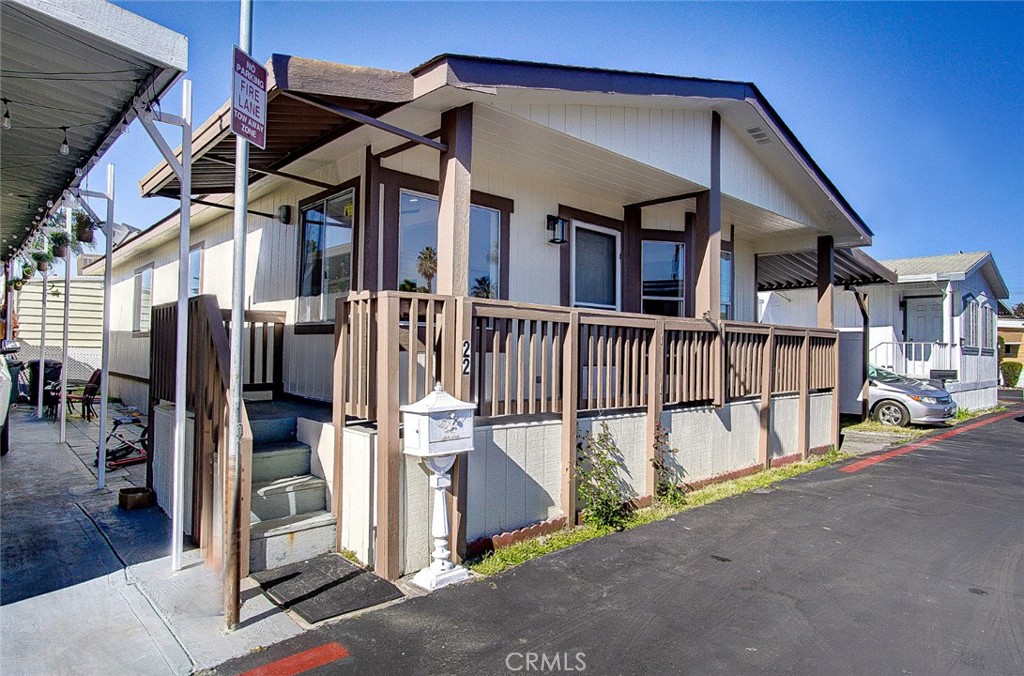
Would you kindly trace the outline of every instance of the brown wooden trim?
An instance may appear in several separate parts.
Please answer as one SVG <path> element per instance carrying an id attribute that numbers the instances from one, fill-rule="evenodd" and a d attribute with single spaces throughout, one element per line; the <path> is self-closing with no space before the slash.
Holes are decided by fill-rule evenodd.
<path id="1" fill-rule="evenodd" d="M 562 347 L 562 372 L 563 386 L 561 446 L 561 485 L 560 506 L 569 523 L 575 525 L 576 521 L 576 505 L 577 499 L 575 482 L 578 438 L 577 417 L 579 389 L 579 353 L 578 344 L 580 332 L 579 311 L 570 311 L 570 317 Z"/>
<path id="2" fill-rule="evenodd" d="M 652 496 L 656 495 L 657 481 L 655 462 L 659 460 L 658 436 L 665 397 L 664 387 L 665 371 L 665 320 L 659 318 L 649 344 L 647 357 L 648 381 L 646 424 L 646 452 L 645 495 Z"/>
<path id="3" fill-rule="evenodd" d="M 628 312 L 642 312 L 642 240 L 644 236 L 642 232 L 642 208 L 634 206 L 624 208 L 621 272 L 622 294 L 622 310 Z"/>
<path id="4" fill-rule="evenodd" d="M 359 257 L 359 243 L 362 229 L 360 224 L 361 212 L 361 198 L 360 194 L 361 178 L 357 176 L 343 182 L 332 188 L 300 200 L 298 204 L 297 223 L 299 230 L 299 235 L 297 239 L 297 263 L 295 273 L 295 288 L 296 298 L 300 297 L 303 259 L 304 221 L 302 213 L 304 209 L 316 203 L 325 201 L 350 189 L 353 191 L 352 245 L 352 257 L 350 265 L 350 289 L 356 289 L 358 283 Z"/>
<path id="5" fill-rule="evenodd" d="M 642 241 L 664 241 L 678 243 L 686 243 L 688 238 L 686 232 L 682 230 L 650 229 L 641 229 Z"/>
<path id="6" fill-rule="evenodd" d="M 404 189 L 438 197 L 440 182 L 382 167 L 379 171 L 380 181 L 384 193 L 382 249 L 383 289 L 397 290 L 398 284 L 399 217 L 400 191 Z M 514 200 L 488 193 L 472 190 L 470 204 L 499 211 L 499 299 L 507 300 L 509 296 L 510 242 L 511 215 L 514 211 Z"/>
<path id="7" fill-rule="evenodd" d="M 313 204 L 324 201 L 329 198 L 333 197 L 349 189 L 355 189 L 354 199 L 358 201 L 358 195 L 361 182 L 361 177 L 357 176 L 343 182 L 300 200 L 298 206 L 300 220 L 297 224 L 301 226 L 301 211 Z M 353 206 L 359 208 L 358 204 Z"/>
<path id="8" fill-rule="evenodd" d="M 294 335 L 332 335 L 335 331 L 335 323 L 298 323 L 294 325 Z"/>
<path id="9" fill-rule="evenodd" d="M 408 141 L 392 148 L 381 152 L 377 156 L 379 159 L 384 159 L 418 147 L 420 144 L 414 141 Z M 439 138 L 442 130 L 438 129 L 424 135 L 424 138 L 431 139 L 435 139 Z"/>
<path id="10" fill-rule="evenodd" d="M 401 519 L 399 493 L 402 456 L 399 426 L 399 340 L 396 334 L 399 330 L 400 299 L 396 296 L 383 295 L 378 299 L 376 323 L 379 339 L 376 346 L 377 382 L 377 410 L 378 430 L 376 450 L 376 490 L 377 516 L 375 572 L 385 579 L 394 580 L 401 576 L 400 541 Z"/>
<path id="11" fill-rule="evenodd" d="M 834 239 L 830 234 L 817 237 L 817 327 L 830 329 L 834 327 L 834 290 L 835 268 Z"/>
<path id="12" fill-rule="evenodd" d="M 759 431 L 758 464 L 766 469 L 770 467 L 772 419 L 771 414 L 771 396 L 775 366 L 774 358 L 775 350 L 775 338 L 774 327 L 770 327 L 768 337 L 762 348 L 760 377 L 761 385 L 759 417 Z"/>
<path id="13" fill-rule="evenodd" d="M 696 198 L 704 190 L 696 191 L 658 198 L 630 204 L 623 208 L 629 208 L 633 207 L 640 208 L 687 200 Z"/>
<path id="14" fill-rule="evenodd" d="M 372 154 L 371 147 L 367 146 L 364 190 L 365 194 L 364 208 L 362 212 L 363 219 L 362 242 L 363 265 L 359 290 L 375 291 L 379 289 L 380 227 L 381 162 L 380 157 Z"/>
<path id="15" fill-rule="evenodd" d="M 441 116 L 441 141 L 445 148 L 439 155 L 439 177 L 437 239 L 437 268 L 436 283 L 438 293 L 459 296 L 467 296 L 469 291 L 469 248 L 471 213 L 472 140 L 473 136 L 473 103 L 444 111 Z"/>
<path id="16" fill-rule="evenodd" d="M 618 231 L 620 235 L 624 233 L 625 225 L 624 221 L 617 220 L 603 215 L 560 204 L 558 208 L 558 217 L 572 221 L 577 220 L 594 225 Z M 560 305 L 567 307 L 572 304 L 570 278 L 572 265 L 570 248 L 569 244 L 562 244 L 560 248 Z M 623 242 L 623 261 L 620 261 L 622 286 L 625 287 L 626 276 L 624 266 L 625 258 L 625 242 Z M 620 291 L 624 304 L 626 296 L 624 287 Z"/>
<path id="17" fill-rule="evenodd" d="M 144 384 L 149 385 L 150 381 L 149 377 L 144 377 L 120 372 L 111 370 L 108 371 L 110 376 Z"/>

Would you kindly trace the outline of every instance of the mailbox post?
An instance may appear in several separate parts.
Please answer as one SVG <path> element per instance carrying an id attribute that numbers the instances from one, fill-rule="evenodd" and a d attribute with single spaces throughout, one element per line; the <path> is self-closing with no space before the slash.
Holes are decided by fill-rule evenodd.
<path id="1" fill-rule="evenodd" d="M 446 497 L 446 491 L 451 485 L 450 472 L 457 454 L 473 450 L 473 424 L 474 404 L 461 401 L 450 395 L 438 383 L 432 392 L 417 402 L 402 407 L 404 430 L 404 453 L 421 458 L 431 472 L 430 487 L 435 491 L 430 532 L 434 540 L 431 564 L 414 575 L 413 583 L 427 590 L 432 590 L 468 579 L 471 575 L 466 569 L 453 563 L 448 543 L 450 531 Z"/>

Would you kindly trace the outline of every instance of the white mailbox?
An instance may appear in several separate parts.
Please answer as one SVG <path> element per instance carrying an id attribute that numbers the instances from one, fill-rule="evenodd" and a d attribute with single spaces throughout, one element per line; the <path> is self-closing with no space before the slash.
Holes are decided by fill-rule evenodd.
<path id="1" fill-rule="evenodd" d="M 433 391 L 417 402 L 402 407 L 404 430 L 404 450 L 406 454 L 422 457 L 434 457 L 451 455 L 472 450 L 473 446 L 473 424 L 475 404 L 461 401 L 445 392 L 439 382 Z"/>

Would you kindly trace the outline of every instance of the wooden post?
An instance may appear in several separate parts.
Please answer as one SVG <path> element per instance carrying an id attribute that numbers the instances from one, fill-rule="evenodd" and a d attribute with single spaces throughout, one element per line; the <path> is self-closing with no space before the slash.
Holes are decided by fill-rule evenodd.
<path id="1" fill-rule="evenodd" d="M 442 113 L 440 141 L 448 146 L 448 150 L 440 154 L 439 185 L 437 269 L 437 293 L 441 295 L 467 296 L 469 279 L 469 239 L 473 108 L 471 103 Z"/>
<path id="2" fill-rule="evenodd" d="M 716 319 L 720 317 L 721 232 L 721 116 L 716 112 L 712 113 L 710 177 L 709 190 L 697 196 L 694 238 L 695 285 L 694 294 L 694 306 L 695 316 Z"/>
<path id="3" fill-rule="evenodd" d="M 664 336 L 665 322 L 664 318 L 658 318 L 648 349 L 648 393 L 646 431 L 646 495 L 655 496 L 657 478 L 653 462 L 657 457 L 656 446 L 658 429 L 663 409 L 664 395 L 665 340 Z"/>
<path id="4" fill-rule="evenodd" d="M 771 416 L 771 393 L 773 385 L 775 332 L 774 327 L 771 327 L 763 348 L 761 363 L 761 388 L 759 421 L 760 425 L 759 436 L 759 442 L 758 463 L 766 469 L 770 467 L 770 448 L 772 423 Z"/>
<path id="5" fill-rule="evenodd" d="M 834 238 L 830 235 L 818 236 L 817 243 L 817 327 L 830 329 L 834 328 Z"/>
<path id="6" fill-rule="evenodd" d="M 809 387 L 810 365 L 810 337 L 809 332 L 805 330 L 802 339 L 798 369 L 799 415 L 797 446 L 802 458 L 807 459 L 809 448 Z"/>
<path id="7" fill-rule="evenodd" d="M 334 448 L 332 477 L 333 485 L 332 489 L 331 512 L 336 520 L 336 551 L 342 551 L 342 499 L 344 430 L 346 419 L 347 398 L 348 346 L 348 306 L 344 298 L 338 298 L 336 302 L 335 337 L 335 347 L 332 378 L 332 421 L 334 433 Z"/>
<path id="8" fill-rule="evenodd" d="M 470 401 L 472 394 L 471 382 L 472 374 L 471 369 L 474 362 L 472 351 L 473 303 L 471 299 L 464 297 L 447 299 L 445 307 L 445 330 L 452 328 L 452 339 L 448 343 L 449 356 L 453 366 L 451 386 L 453 396 L 464 401 Z M 466 518 L 468 465 L 471 454 L 462 453 L 457 455 L 452 471 L 452 482 L 449 507 L 450 529 L 450 548 L 455 562 L 460 564 L 466 555 Z M 469 342 L 469 368 L 465 368 L 464 353 L 466 340 Z"/>
<path id="9" fill-rule="evenodd" d="M 870 415 L 869 398 L 869 383 L 868 368 L 870 357 L 870 301 L 867 293 L 860 291 L 854 292 L 861 313 L 863 330 L 862 351 L 862 383 L 861 388 L 862 408 L 861 413 L 862 421 L 866 421 Z"/>
<path id="10" fill-rule="evenodd" d="M 362 268 L 360 290 L 375 291 L 379 289 L 378 263 L 380 244 L 380 220 L 381 160 L 379 156 L 373 154 L 371 147 L 367 146 L 365 151 L 366 161 L 364 193 L 365 197 L 362 206 L 363 218 L 362 237 L 359 261 Z"/>
<path id="11" fill-rule="evenodd" d="M 716 331 L 714 339 L 711 380 L 713 392 L 713 405 L 717 408 L 723 407 L 728 400 L 728 381 L 727 377 L 729 368 L 727 344 L 727 334 L 724 320 L 714 321 Z"/>
<path id="12" fill-rule="evenodd" d="M 377 321 L 378 339 L 376 344 L 377 386 L 377 405 L 376 412 L 378 424 L 376 455 L 377 484 L 376 488 L 377 518 L 375 572 L 386 579 L 393 580 L 400 576 L 400 474 L 401 452 L 399 400 L 399 298 L 389 292 L 382 292 L 377 301 Z"/>
<path id="13" fill-rule="evenodd" d="M 572 310 L 562 349 L 563 386 L 562 391 L 562 476 L 561 507 L 569 525 L 576 525 L 576 501 L 575 476 L 577 433 L 577 411 L 579 395 L 579 312 Z"/>

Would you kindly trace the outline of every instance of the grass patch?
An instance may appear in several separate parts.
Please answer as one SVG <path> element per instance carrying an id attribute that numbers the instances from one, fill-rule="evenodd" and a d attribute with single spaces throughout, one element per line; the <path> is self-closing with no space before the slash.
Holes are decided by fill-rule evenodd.
<path id="1" fill-rule="evenodd" d="M 992 413 L 1003 412 L 1007 410 L 1005 406 L 999 405 L 998 406 L 982 409 L 974 409 L 960 408 L 956 411 L 954 424 L 964 422 L 985 415 Z"/>
<path id="2" fill-rule="evenodd" d="M 933 428 L 911 427 L 901 427 L 888 425 L 884 425 L 872 419 L 866 421 L 842 426 L 842 432 L 860 432 L 892 434 L 907 439 L 915 439 L 929 434 Z"/>
<path id="3" fill-rule="evenodd" d="M 685 494 L 685 501 L 681 504 L 657 502 L 653 505 L 630 513 L 626 518 L 624 530 L 647 524 L 729 497 L 772 485 L 777 482 L 832 464 L 850 456 L 833 450 L 826 454 L 813 457 L 807 460 L 763 471 L 756 474 L 714 484 Z M 481 558 L 465 564 L 474 573 L 485 576 L 493 575 L 543 555 L 612 533 L 615 529 L 590 525 L 583 525 L 573 528 L 567 528 L 552 534 L 524 541 L 488 553 Z"/>

